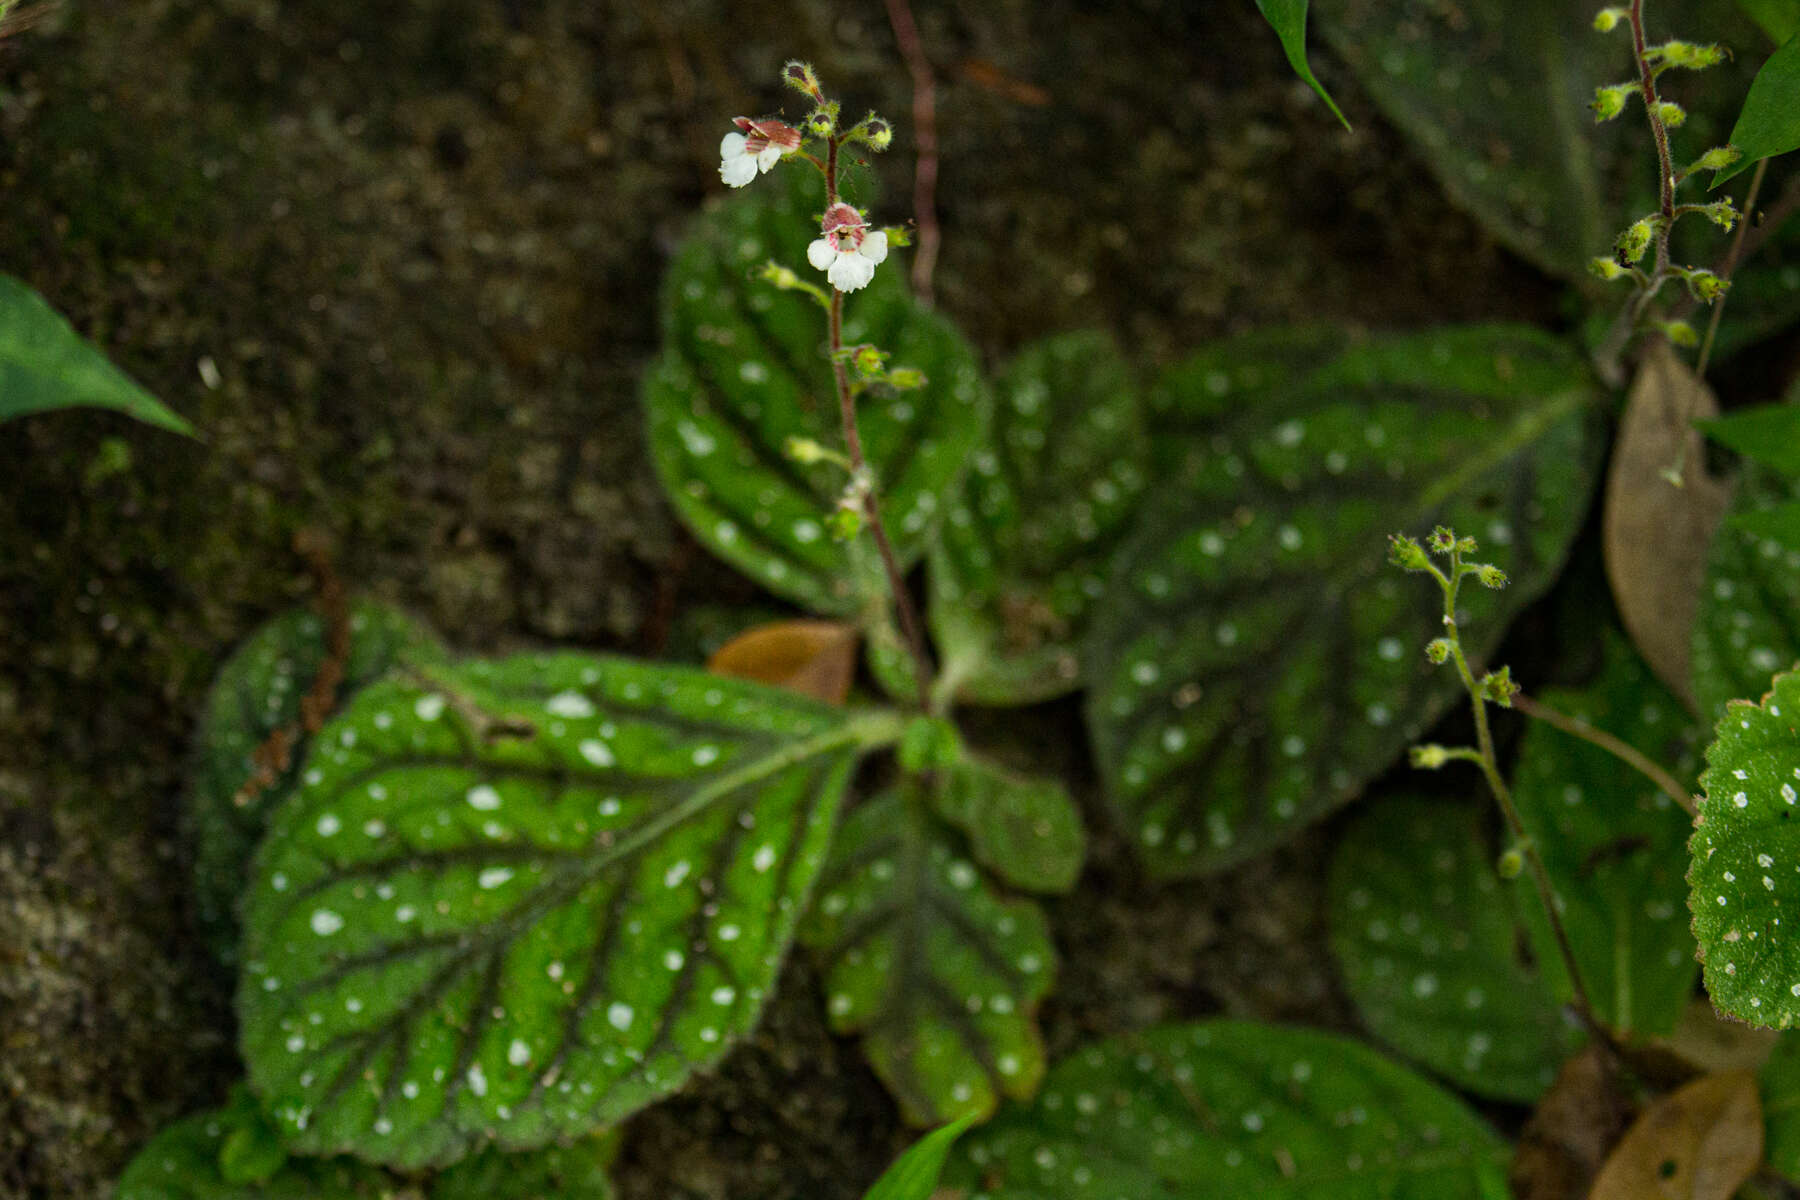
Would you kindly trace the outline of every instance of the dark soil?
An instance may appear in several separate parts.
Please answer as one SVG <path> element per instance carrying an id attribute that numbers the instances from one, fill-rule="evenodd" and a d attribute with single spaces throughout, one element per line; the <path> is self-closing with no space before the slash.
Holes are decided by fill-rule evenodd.
<path id="1" fill-rule="evenodd" d="M 221 1099 L 235 1075 L 227 976 L 208 961 L 193 927 L 179 817 L 187 746 L 209 677 L 247 630 L 309 594 L 291 539 L 303 527 L 330 532 L 346 580 L 419 613 L 466 651 L 548 643 L 642 651 L 695 606 L 766 602 L 682 536 L 656 490 L 641 443 L 636 378 L 656 347 L 655 291 L 668 250 L 703 197 L 719 189 L 715 149 L 731 115 L 773 111 L 782 59 L 808 57 L 855 112 L 871 105 L 896 121 L 899 149 L 880 163 L 890 219 L 910 193 L 909 85 L 880 4 L 702 0 L 135 0 L 129 7 L 72 1 L 0 52 L 0 268 L 27 279 L 137 378 L 205 432 L 192 443 L 90 412 L 33 418 L 0 427 L 0 1197 L 96 1197 L 157 1126 Z M 1322 51 L 1317 65 L 1356 125 L 1345 133 L 1292 75 L 1249 4 L 915 1 L 925 42 L 942 78 L 944 249 L 937 296 L 993 363 L 1041 332 L 1107 328 L 1147 367 L 1226 331 L 1305 318 L 1399 328 L 1453 319 L 1554 317 L 1554 291 L 1449 207 L 1425 171 Z M 1157 1019 L 1226 1012 L 1341 1026 L 1350 1022 L 1323 949 L 1319 833 L 1251 866 L 1198 884 L 1153 890 L 1103 837 L 1078 899 L 1052 906 L 1065 965 L 1044 1022 L 1052 1050 Z M 857 1197 L 906 1134 L 855 1047 L 825 1033 L 814 976 L 797 960 L 757 1036 L 710 1078 L 630 1123 L 616 1178 L 627 1200 Z M 1069 704 L 986 721 L 983 735 L 1069 757 L 1077 721 Z"/>

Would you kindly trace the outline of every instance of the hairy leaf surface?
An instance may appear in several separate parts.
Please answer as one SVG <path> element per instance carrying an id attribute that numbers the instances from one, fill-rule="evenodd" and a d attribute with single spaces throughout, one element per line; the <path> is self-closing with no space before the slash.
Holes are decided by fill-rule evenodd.
<path id="1" fill-rule="evenodd" d="M 1017 1200 L 1053 1196 L 1061 1200 L 1189 1200 L 1198 1196 L 1383 1200 L 1393 1197 L 1499 1200 L 1507 1195 L 1505 1177 L 1510 1148 L 1457 1097 L 1364 1045 L 1334 1035 L 1227 1019 L 1155 1028 L 1093 1044 L 1056 1065 L 1035 1104 L 964 1136 L 955 1153 L 952 1181 L 970 1189 L 969 1200 Z"/>
<path id="2" fill-rule="evenodd" d="M 487 1142 L 520 1149 L 591 1132 L 674 1090 L 754 1025 L 824 855 L 836 809 L 859 751 L 897 736 L 899 719 L 883 713 L 848 715 L 782 691 L 684 669 L 574 655 L 529 655 L 373 684 L 316 738 L 300 787 L 277 813 L 257 863 L 246 912 L 245 966 L 239 990 L 242 1042 L 252 1079 L 292 1144 L 309 1153 L 343 1152 L 406 1168 L 449 1162 Z"/>
<path id="3" fill-rule="evenodd" d="M 1164 436 L 1189 448 L 1163 504 L 1147 510 L 1140 532 L 1122 550 L 1089 643 L 1088 722 L 1116 821 L 1158 876 L 1191 875 L 1230 864 L 1274 844 L 1358 792 L 1461 693 L 1452 674 L 1428 668 L 1421 651 L 1442 622 L 1434 593 L 1385 564 L 1386 535 L 1446 523 L 1483 540 L 1482 556 L 1502 563 L 1514 581 L 1505 591 L 1470 594 L 1466 642 L 1479 660 L 1497 645 L 1509 619 L 1548 585 L 1562 561 L 1588 499 L 1595 453 L 1587 375 L 1569 348 L 1532 330 L 1482 326 L 1366 343 L 1247 407 L 1229 389 L 1184 397 Z"/>
<path id="4" fill-rule="evenodd" d="M 990 1114 L 1001 1097 L 1028 1098 L 1043 1075 L 1044 1056 L 1033 1013 L 1053 979 L 1055 959 L 1046 919 L 1034 902 L 1005 898 L 955 845 L 951 832 L 931 815 L 929 800 L 916 785 L 904 784 L 865 803 L 844 824 L 801 935 L 821 963 L 833 1029 L 862 1035 L 865 1052 L 911 1124 L 933 1126 L 967 1113 Z"/>

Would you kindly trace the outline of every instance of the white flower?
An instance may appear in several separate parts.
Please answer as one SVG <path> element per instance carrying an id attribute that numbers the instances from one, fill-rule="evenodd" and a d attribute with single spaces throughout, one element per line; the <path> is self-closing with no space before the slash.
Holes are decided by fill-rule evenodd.
<path id="1" fill-rule="evenodd" d="M 807 259 L 817 269 L 826 271 L 829 283 L 839 291 L 850 292 L 866 286 L 873 278 L 875 266 L 885 260 L 888 252 L 887 235 L 880 231 L 870 231 L 860 214 L 850 205 L 840 202 L 832 206 L 825 215 L 822 227 L 822 236 L 807 247 Z"/>
<path id="2" fill-rule="evenodd" d="M 721 164 L 719 169 L 722 180 L 731 187 L 741 187 L 749 183 L 760 173 L 766 173 L 785 155 L 797 151 L 801 143 L 801 132 L 776 119 L 756 121 L 742 116 L 733 119 L 739 130 L 724 135 L 720 145 Z"/>

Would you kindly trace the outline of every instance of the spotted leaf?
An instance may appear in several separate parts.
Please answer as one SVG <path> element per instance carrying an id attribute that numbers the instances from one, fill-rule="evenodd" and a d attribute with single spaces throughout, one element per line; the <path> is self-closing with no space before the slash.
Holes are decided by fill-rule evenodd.
<path id="1" fill-rule="evenodd" d="M 1753 468 L 1745 473 L 1734 503 L 1710 549 L 1693 637 L 1694 690 L 1704 719 L 1716 721 L 1732 699 L 1754 699 L 1767 690 L 1769 677 L 1800 662 L 1800 545 L 1788 544 L 1759 523 L 1800 497 L 1800 482 L 1784 483 L 1768 472 Z"/>
<path id="2" fill-rule="evenodd" d="M 1364 1045 L 1334 1035 L 1228 1019 L 1153 1028 L 1100 1042 L 1071 1055 L 1052 1070 L 1036 1103 L 966 1135 L 955 1151 L 950 1177 L 973 1200 L 1015 1200 L 1051 1196 L 1064 1200 L 1186 1200 L 1198 1196 L 1242 1196 L 1281 1200 L 1328 1196 L 1335 1200 L 1386 1200 L 1391 1197 L 1505 1198 L 1508 1146 L 1460 1099 Z"/>
<path id="3" fill-rule="evenodd" d="M 1025 350 L 999 379 L 992 444 L 979 450 L 930 555 L 929 621 L 943 659 L 943 672 L 955 680 L 960 698 L 986 704 L 1031 703 L 1071 691 L 1080 684 L 1078 645 L 1092 608 L 1102 597 L 1106 565 L 1147 482 L 1147 444 L 1139 393 L 1127 367 L 1104 336 L 1082 332 L 1045 340 Z"/>
<path id="4" fill-rule="evenodd" d="M 301 707 L 327 657 L 330 636 L 321 617 L 309 609 L 296 609 L 274 619 L 254 633 L 226 662 L 215 683 L 195 741 L 187 817 L 193 827 L 197 912 L 215 953 L 228 964 L 236 962 L 238 935 L 237 905 L 252 854 L 275 807 L 294 790 L 311 736 L 301 723 Z M 361 600 L 350 605 L 348 650 L 341 682 L 330 693 L 339 700 L 398 665 L 441 663 L 444 654 L 431 633 L 401 612 L 373 601 Z M 287 767 L 274 773 L 267 785 L 247 787 L 257 770 L 255 756 L 276 730 L 292 730 Z"/>
<path id="5" fill-rule="evenodd" d="M 1383 800 L 1362 812 L 1340 841 L 1329 872 L 1331 943 L 1347 988 L 1370 1031 L 1409 1058 L 1468 1091 L 1499 1099 L 1533 1102 L 1551 1084 L 1557 1065 L 1580 1042 L 1547 983 L 1525 955 L 1520 915 L 1498 877 L 1480 806 L 1407 797 Z"/>
<path id="6" fill-rule="evenodd" d="M 932 796 L 938 815 L 964 832 L 976 861 L 1010 885 L 1031 892 L 1061 893 L 1074 886 L 1085 856 L 1085 833 L 1078 808 L 1065 787 L 1055 779 L 1017 774 L 982 760 L 967 756 L 946 772 Z"/>
<path id="7" fill-rule="evenodd" d="M 1484 554 L 1505 564 L 1512 586 L 1473 598 L 1465 644 L 1481 659 L 1497 644 L 1509 619 L 1553 579 L 1587 503 L 1596 452 L 1588 377 L 1570 348 L 1532 330 L 1482 326 L 1366 343 L 1245 407 L 1227 390 L 1183 398 L 1160 436 L 1188 447 L 1163 503 L 1146 507 L 1141 528 L 1115 560 L 1109 597 L 1089 637 L 1088 721 L 1112 811 L 1155 875 L 1197 874 L 1251 856 L 1352 796 L 1461 694 L 1453 674 L 1428 667 L 1421 650 L 1441 626 L 1433 593 L 1385 564 L 1385 535 L 1447 523 L 1482 540 Z"/>
<path id="8" fill-rule="evenodd" d="M 1598 1016 L 1616 1032 L 1663 1036 L 1673 1031 L 1692 995 L 1696 970 L 1695 945 L 1679 905 L 1690 821 L 1675 800 L 1605 750 L 1541 722 L 1531 723 L 1521 744 L 1513 785 L 1514 799 L 1562 905 L 1563 923 Z M 1698 767 L 1699 732 L 1679 700 L 1659 682 L 1620 634 L 1607 632 L 1602 673 L 1588 688 L 1547 691 L 1537 699 L 1586 724 L 1620 738 L 1691 785 Z M 1529 880 L 1520 877 L 1516 900 L 1528 916 L 1536 954 L 1561 996 L 1570 994 L 1558 952 Z"/>
<path id="9" fill-rule="evenodd" d="M 647 377 L 645 395 L 651 448 L 658 475 L 682 519 L 705 545 L 767 588 L 819 614 L 859 617 L 885 604 L 886 585 L 872 541 L 866 534 L 848 543 L 832 540 L 824 522 L 847 483 L 843 469 L 828 462 L 800 466 L 783 449 L 792 436 L 842 448 L 843 433 L 826 346 L 825 313 L 802 291 L 781 291 L 754 276 L 769 259 L 814 279 L 804 248 L 818 233 L 819 198 L 798 171 L 788 171 L 799 182 L 726 198 L 702 216 L 672 265 L 663 293 L 664 355 Z M 878 388 L 858 400 L 858 423 L 867 458 L 879 475 L 885 520 L 903 566 L 921 556 L 986 425 L 989 401 L 973 351 L 947 320 L 912 301 L 891 264 L 846 302 L 845 343 L 874 343 L 893 355 L 892 363 L 922 369 L 930 383 L 922 390 L 890 393 Z"/>
<path id="10" fill-rule="evenodd" d="M 1696 828 L 1690 843 L 1689 904 L 1703 964 L 1705 987 L 1715 1007 L 1727 1015 L 1760 1026 L 1785 1028 L 1800 1021 L 1800 950 L 1792 932 L 1800 902 L 1800 671 L 1779 675 L 1760 703 L 1736 702 L 1726 708 L 1707 753 Z"/>
<path id="11" fill-rule="evenodd" d="M 114 1191 L 115 1200 L 394 1200 L 399 1194 L 398 1182 L 383 1171 L 346 1157 L 326 1160 L 286 1156 L 280 1146 L 277 1133 L 246 1088 L 238 1087 L 224 1107 L 185 1118 L 160 1131 L 127 1166 Z M 272 1147 L 257 1169 L 247 1169 L 246 1146 Z"/>
<path id="12" fill-rule="evenodd" d="M 971 1112 L 986 1116 L 1002 1097 L 1028 1098 L 1042 1076 L 1045 1060 L 1033 1013 L 1052 982 L 1054 954 L 1045 917 L 1034 902 L 1004 898 L 956 845 L 952 833 L 931 816 L 929 801 L 916 785 L 905 784 L 876 796 L 849 816 L 842 829 L 801 935 L 822 966 L 833 1029 L 862 1035 L 865 1053 L 911 1123 L 932 1126 Z"/>
<path id="13" fill-rule="evenodd" d="M 246 908 L 245 962 L 238 993 L 243 1045 L 252 1080 L 291 1143 L 305 1153 L 348 1152 L 403 1168 L 443 1164 L 489 1142 L 514 1150 L 583 1134 L 645 1106 L 714 1062 L 756 1021 L 823 858 L 836 809 L 859 751 L 898 737 L 900 719 L 879 712 L 848 715 L 782 691 L 684 669 L 573 655 L 528 656 L 388 679 L 365 690 L 315 741 L 300 788 L 280 807 L 258 858 Z"/>

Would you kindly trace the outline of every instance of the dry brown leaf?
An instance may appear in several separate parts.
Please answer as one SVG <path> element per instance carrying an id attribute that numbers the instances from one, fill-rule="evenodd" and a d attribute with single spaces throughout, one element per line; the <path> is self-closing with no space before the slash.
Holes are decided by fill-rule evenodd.
<path id="1" fill-rule="evenodd" d="M 1630 1122 L 1631 1107 L 1604 1052 L 1591 1045 L 1566 1061 L 1522 1132 L 1511 1169 L 1512 1192 L 1520 1200 L 1574 1200 L 1585 1195 L 1611 1150 Z"/>
<path id="2" fill-rule="evenodd" d="M 1729 1200 L 1762 1162 L 1764 1126 L 1755 1076 L 1747 1071 L 1733 1071 L 1705 1076 L 1660 1099 L 1646 1109 L 1614 1149 L 1590 1192 L 1590 1200 Z"/>
<path id="3" fill-rule="evenodd" d="M 843 705 L 849 693 L 855 672 L 858 635 L 854 625 L 821 620 L 795 620 L 760 625 L 740 635 L 715 651 L 706 667 L 714 674 L 751 680 L 780 687 L 836 705 Z"/>
<path id="4" fill-rule="evenodd" d="M 1691 709 L 1696 707 L 1690 679 L 1692 633 L 1709 545 L 1732 495 L 1731 483 L 1708 476 L 1704 467 L 1704 441 L 1691 422 L 1718 415 L 1714 394 L 1666 343 L 1658 342 L 1647 355 L 1632 386 L 1609 467 L 1603 525 L 1606 572 L 1625 627 L 1648 665 Z M 1679 461 L 1683 462 L 1682 486 L 1674 486 L 1665 475 Z"/>

